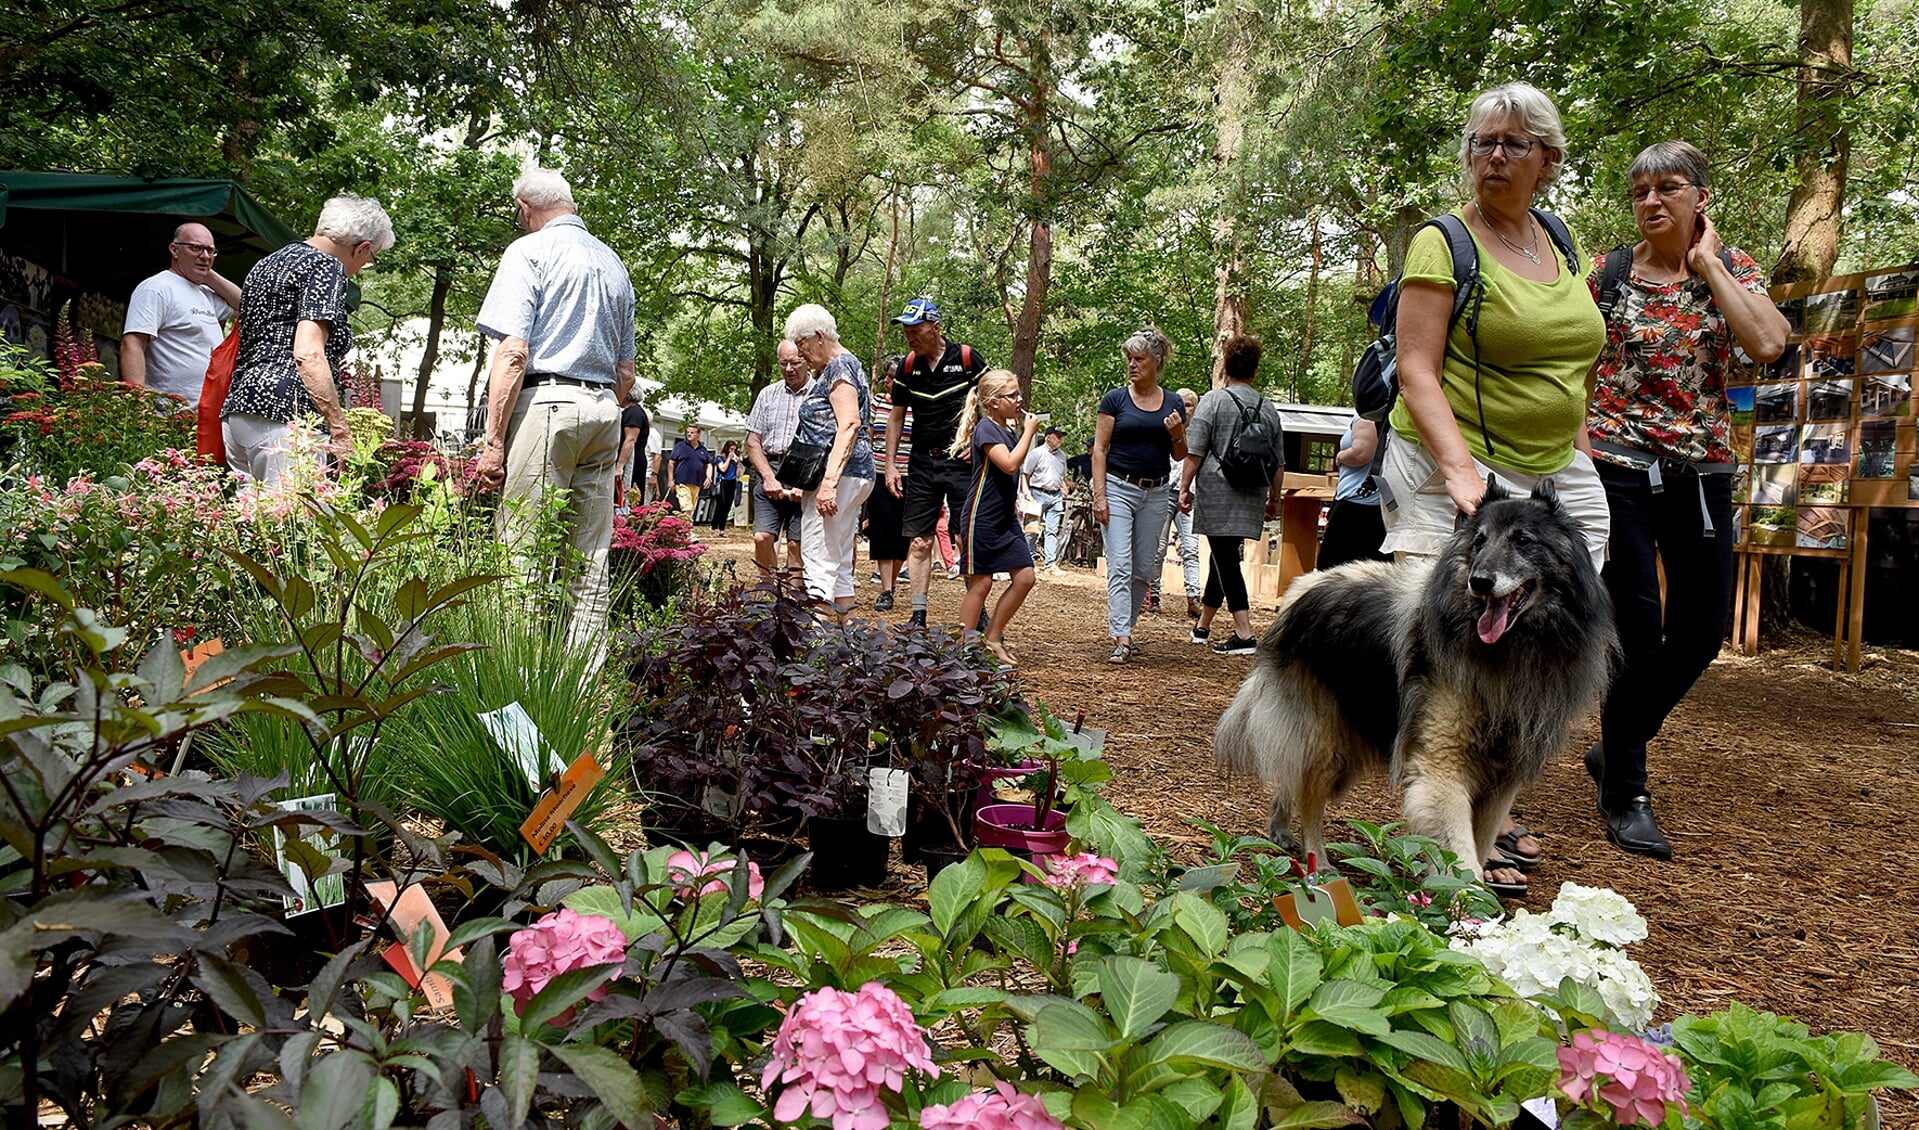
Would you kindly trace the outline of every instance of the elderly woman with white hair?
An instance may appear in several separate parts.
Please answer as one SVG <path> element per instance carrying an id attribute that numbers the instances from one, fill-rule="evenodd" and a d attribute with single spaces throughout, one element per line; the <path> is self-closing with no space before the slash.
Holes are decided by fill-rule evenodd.
<path id="1" fill-rule="evenodd" d="M 855 590 L 854 559 L 861 509 L 874 486 L 875 463 L 869 438 L 872 420 L 871 387 L 860 361 L 840 344 L 834 317 L 820 305 L 805 304 L 790 312 L 785 324 L 785 340 L 792 342 L 817 377 L 799 407 L 800 424 L 787 460 L 823 454 L 823 468 L 816 483 L 808 485 L 783 463 L 779 469 L 781 481 L 805 487 L 801 505 L 801 543 L 803 580 L 809 595 L 843 615 L 852 608 Z"/>
<path id="2" fill-rule="evenodd" d="M 1094 519 L 1103 527 L 1107 580 L 1108 631 L 1115 644 L 1107 662 L 1122 665 L 1138 652 L 1132 636 L 1146 599 L 1157 550 L 1164 545 L 1168 521 L 1167 491 L 1172 463 L 1186 458 L 1185 433 L 1187 411 L 1180 396 L 1160 386 L 1160 378 L 1172 352 L 1171 342 L 1155 327 L 1134 332 L 1122 346 L 1129 386 L 1109 390 L 1099 403 L 1092 463 Z"/>
<path id="3" fill-rule="evenodd" d="M 1482 92 L 1472 104 L 1459 148 L 1468 200 L 1449 221 L 1469 234 L 1477 263 L 1477 280 L 1455 318 L 1456 275 L 1449 237 L 1437 220 L 1417 232 L 1408 249 L 1400 281 L 1397 315 L 1399 398 L 1390 416 L 1381 479 L 1386 551 L 1400 558 L 1437 555 L 1452 536 L 1457 516 L 1475 512 L 1491 474 L 1522 495 L 1549 478 L 1570 515 L 1581 524 L 1595 568 L 1603 562 L 1609 526 L 1606 500 L 1584 431 L 1588 375 L 1606 339 L 1604 323 L 1584 279 L 1577 247 L 1556 218 L 1533 207 L 1536 197 L 1562 170 L 1566 140 L 1559 115 L 1548 96 L 1526 83 L 1512 83 Z M 1487 885 L 1504 895 L 1524 895 L 1526 879 L 1517 864 L 1485 860 Z M 1511 825 L 1500 847 L 1528 867 L 1539 855 L 1524 830 Z"/>
<path id="4" fill-rule="evenodd" d="M 318 415 L 336 451 L 349 450 L 351 440 L 336 378 L 352 340 L 346 312 L 347 281 L 396 242 L 391 221 L 377 200 L 342 194 L 325 202 L 310 240 L 290 244 L 261 259 L 245 277 L 239 312 L 239 351 L 229 391 L 222 407 L 222 435 L 229 466 L 234 472 L 266 485 L 277 481 L 287 470 L 287 431 L 292 419 Z"/>

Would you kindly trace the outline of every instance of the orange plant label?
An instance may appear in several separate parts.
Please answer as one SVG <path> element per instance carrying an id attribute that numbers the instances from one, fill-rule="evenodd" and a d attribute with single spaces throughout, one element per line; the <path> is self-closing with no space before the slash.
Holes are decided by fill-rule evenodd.
<path id="1" fill-rule="evenodd" d="M 544 793 L 530 815 L 520 828 L 521 835 L 537 854 L 544 855 L 565 824 L 597 783 L 604 777 L 604 769 L 588 750 L 582 753 L 561 775 L 557 784 Z"/>
<path id="2" fill-rule="evenodd" d="M 384 907 L 389 908 L 391 923 L 401 942 L 399 946 L 389 946 L 382 953 L 384 960 L 410 984 L 420 989 L 432 1008 L 451 1008 L 454 1003 L 451 983 L 441 975 L 422 972 L 416 968 L 406 946 L 420 930 L 430 931 L 426 959 L 429 969 L 444 957 L 457 962 L 464 958 L 461 950 L 441 951 L 450 932 L 422 886 L 414 885 L 399 893 L 391 881 L 367 883 L 367 892 Z"/>

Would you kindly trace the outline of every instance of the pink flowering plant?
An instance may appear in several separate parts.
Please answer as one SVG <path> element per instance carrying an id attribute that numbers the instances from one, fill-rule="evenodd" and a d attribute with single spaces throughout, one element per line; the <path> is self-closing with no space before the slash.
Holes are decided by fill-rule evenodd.
<path id="1" fill-rule="evenodd" d="M 893 1121 L 888 1096 L 903 1096 L 910 1074 L 932 1079 L 940 1074 L 924 1031 L 900 996 L 880 982 L 869 982 L 852 993 L 826 986 L 804 995 L 789 1009 L 774 1040 L 772 1056 L 761 1078 L 761 1087 L 777 1094 L 772 1116 L 781 1122 L 794 1122 L 807 1115 L 828 1123 L 836 1130 L 882 1130 Z"/>
<path id="2" fill-rule="evenodd" d="M 1688 1075 L 1679 1057 L 1637 1037 L 1596 1028 L 1573 1033 L 1570 1043 L 1557 1049 L 1560 1071 L 1556 1086 L 1562 1096 L 1562 1125 L 1569 1130 L 1607 1126 L 1682 1127 L 1687 1107 Z"/>
<path id="3" fill-rule="evenodd" d="M 101 479 L 86 474 L 57 483 L 34 475 L 0 491 L 0 569 L 35 567 L 57 578 L 83 604 L 143 640 L 167 630 L 184 648 L 212 636 L 232 637 L 234 598 L 222 551 L 240 544 L 227 496 L 227 471 L 205 464 L 189 452 L 167 448 Z M 0 594 L 0 617 L 7 629 L 0 637 L 0 656 L 35 665 L 59 661 L 48 632 L 56 621 L 40 598 L 21 593 Z"/>
<path id="4" fill-rule="evenodd" d="M 686 584 L 706 547 L 694 540 L 692 521 L 660 502 L 643 506 L 615 516 L 609 563 L 614 579 L 616 600 L 634 601 L 651 606 L 661 606 Z"/>
<path id="5" fill-rule="evenodd" d="M 516 1013 L 524 1015 L 536 996 L 563 973 L 612 969 L 607 978 L 617 977 L 625 959 L 627 940 L 618 923 L 599 915 L 585 915 L 564 907 L 537 920 L 533 925 L 512 934 L 502 966 L 502 988 L 514 1001 Z M 586 1001 L 597 1001 L 606 997 L 607 987 L 603 982 L 586 994 Z M 570 1007 L 552 1019 L 562 1026 L 573 1017 Z"/>
<path id="6" fill-rule="evenodd" d="M 1116 861 L 1093 852 L 1083 852 L 1073 855 L 1046 855 L 1038 857 L 1035 862 L 1043 874 L 1043 884 L 1058 890 L 1071 890 L 1091 885 L 1113 885 L 1119 881 L 1118 865 Z"/>
<path id="7" fill-rule="evenodd" d="M 1036 1096 L 1019 1092 L 1012 1084 L 1002 1080 L 996 1082 L 992 1090 L 975 1092 L 951 1103 L 925 1106 L 920 1113 L 920 1130 L 1063 1130 L 1063 1124 L 1049 1113 L 1044 1105 Z"/>

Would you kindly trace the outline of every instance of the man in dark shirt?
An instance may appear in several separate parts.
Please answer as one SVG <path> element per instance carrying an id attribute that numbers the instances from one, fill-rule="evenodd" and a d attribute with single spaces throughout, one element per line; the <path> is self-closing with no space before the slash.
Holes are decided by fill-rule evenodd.
<path id="1" fill-rule="evenodd" d="M 650 427 L 650 420 L 640 401 L 640 391 L 636 387 L 628 393 L 628 402 L 621 412 L 622 444 L 617 469 L 616 493 L 621 499 L 623 508 L 630 509 L 645 503 L 647 434 Z"/>
<path id="2" fill-rule="evenodd" d="M 670 475 L 679 509 L 691 520 L 701 492 L 712 486 L 714 462 L 712 454 L 701 442 L 701 430 L 697 424 L 688 424 L 682 439 L 677 443 L 669 456 Z"/>
<path id="3" fill-rule="evenodd" d="M 1092 453 L 1096 440 L 1088 438 L 1084 452 L 1068 459 L 1066 463 L 1069 477 L 1082 482 L 1090 482 L 1092 475 Z"/>
<path id="4" fill-rule="evenodd" d="M 962 512 L 971 476 L 970 461 L 949 456 L 966 395 L 989 366 L 971 346 L 948 342 L 943 336 L 940 311 L 929 297 L 914 298 L 893 321 L 901 326 L 911 350 L 895 379 L 886 442 L 886 489 L 903 500 L 902 531 L 911 541 L 907 565 L 911 582 L 912 610 L 909 624 L 924 627 L 931 576 L 933 540 L 943 507 L 949 510 L 955 523 Z M 913 446 L 906 475 L 902 478 L 895 461 L 908 409 L 913 413 Z"/>

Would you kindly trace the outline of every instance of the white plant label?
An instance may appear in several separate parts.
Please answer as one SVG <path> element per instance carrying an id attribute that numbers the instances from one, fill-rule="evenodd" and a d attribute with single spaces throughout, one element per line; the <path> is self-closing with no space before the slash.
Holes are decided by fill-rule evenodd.
<path id="1" fill-rule="evenodd" d="M 868 797 L 867 828 L 870 833 L 888 837 L 901 837 L 906 829 L 906 818 L 910 787 L 910 776 L 906 770 L 891 768 L 871 768 L 868 775 Z"/>
<path id="2" fill-rule="evenodd" d="M 530 787 L 537 793 L 543 790 L 549 773 L 565 769 L 565 763 L 557 756 L 523 706 L 516 701 L 495 711 L 481 713 L 477 717 L 504 752 L 525 773 Z"/>
<path id="3" fill-rule="evenodd" d="M 293 897 L 282 897 L 285 917 L 294 917 L 320 909 L 345 903 L 344 874 L 335 872 L 309 879 L 307 868 L 287 856 L 287 839 L 282 829 L 275 827 L 270 830 L 275 861 L 295 893 Z M 305 847 L 327 859 L 339 858 L 338 838 L 326 828 L 312 827 L 300 836 L 299 840 Z M 275 803 L 276 807 L 289 811 L 303 811 L 334 808 L 335 793 L 324 793 Z M 317 867 L 317 861 L 308 855 L 308 865 Z"/>

